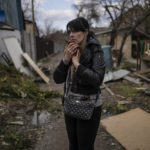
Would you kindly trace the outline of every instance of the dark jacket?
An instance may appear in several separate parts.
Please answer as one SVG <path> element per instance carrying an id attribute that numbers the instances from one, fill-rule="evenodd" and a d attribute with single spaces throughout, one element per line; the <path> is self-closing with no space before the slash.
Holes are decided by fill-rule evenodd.
<path id="1" fill-rule="evenodd" d="M 88 41 L 87 45 L 83 51 L 80 57 L 80 61 L 79 59 L 80 64 L 74 74 L 72 81 L 71 91 L 75 93 L 85 94 L 87 95 L 91 94 L 95 94 L 98 92 L 100 92 L 100 86 L 103 81 L 105 70 L 105 64 L 104 60 L 103 51 L 101 50 L 101 46 L 98 41 L 94 38 L 90 38 Z M 66 79 L 72 63 L 71 61 L 67 66 L 62 60 L 54 72 L 53 77 L 56 83 L 61 83 L 65 82 L 65 87 L 66 85 Z"/>

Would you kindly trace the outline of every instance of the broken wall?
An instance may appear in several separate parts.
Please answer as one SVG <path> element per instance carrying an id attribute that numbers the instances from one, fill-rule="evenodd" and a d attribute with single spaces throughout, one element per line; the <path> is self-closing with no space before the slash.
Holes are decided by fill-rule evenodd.
<path id="1" fill-rule="evenodd" d="M 123 53 L 124 55 L 123 56 L 127 58 L 131 58 L 131 54 L 132 42 L 132 38 L 130 34 L 127 38 L 125 43 L 123 47 Z M 115 43 L 114 47 L 115 49 L 119 49 L 123 38 L 123 32 L 119 34 L 115 40 Z"/>

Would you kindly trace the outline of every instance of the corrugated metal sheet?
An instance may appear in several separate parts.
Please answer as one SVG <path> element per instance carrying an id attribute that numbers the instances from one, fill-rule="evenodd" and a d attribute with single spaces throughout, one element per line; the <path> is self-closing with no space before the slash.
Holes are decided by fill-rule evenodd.
<path id="1" fill-rule="evenodd" d="M 21 7 L 21 0 L 0 0 L 0 9 L 3 10 L 4 10 L 5 14 L 5 23 L 6 23 L 11 26 L 15 28 L 15 29 L 22 30 L 23 30 L 23 19 Z"/>

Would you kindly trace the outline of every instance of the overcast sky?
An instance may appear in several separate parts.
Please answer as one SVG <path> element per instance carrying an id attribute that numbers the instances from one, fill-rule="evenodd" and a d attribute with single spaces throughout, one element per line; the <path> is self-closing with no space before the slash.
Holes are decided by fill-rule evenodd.
<path id="1" fill-rule="evenodd" d="M 81 1 L 79 0 L 35 0 L 36 6 L 35 10 L 38 12 L 36 16 L 37 23 L 40 27 L 44 27 L 44 24 L 45 20 L 52 22 L 54 28 L 65 30 L 65 29 L 67 22 L 75 18 L 76 16 L 75 10 L 73 8 L 73 4 L 77 4 Z M 106 24 L 103 22 L 105 24 L 101 25 L 103 26 Z M 83 1 L 87 1 L 89 0 L 85 0 Z M 29 0 L 30 2 L 32 1 L 30 0 Z"/>
<path id="2" fill-rule="evenodd" d="M 75 12 L 72 6 L 74 2 L 74 0 L 34 0 L 38 2 L 38 5 L 36 9 L 37 9 L 38 13 L 37 20 L 39 25 L 42 26 L 43 26 L 45 20 L 47 20 L 51 22 L 53 22 L 53 27 L 58 28 L 56 29 L 61 29 L 65 30 L 65 25 L 66 27 L 67 22 L 75 17 Z"/>

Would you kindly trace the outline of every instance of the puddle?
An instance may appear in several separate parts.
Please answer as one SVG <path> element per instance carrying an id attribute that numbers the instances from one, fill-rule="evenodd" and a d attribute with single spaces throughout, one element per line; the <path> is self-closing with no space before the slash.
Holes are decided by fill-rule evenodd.
<path id="1" fill-rule="evenodd" d="M 50 119 L 51 115 L 49 112 L 45 111 L 36 111 L 35 110 L 34 115 L 32 119 L 32 124 L 38 126 L 42 125 L 48 121 Z"/>
<path id="2" fill-rule="evenodd" d="M 59 98 L 53 98 L 51 100 L 55 101 Z"/>
<path id="3" fill-rule="evenodd" d="M 101 116 L 101 119 L 107 118 L 107 117 L 111 116 L 111 112 L 107 112 Z"/>

